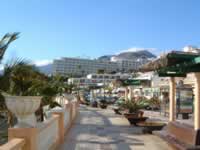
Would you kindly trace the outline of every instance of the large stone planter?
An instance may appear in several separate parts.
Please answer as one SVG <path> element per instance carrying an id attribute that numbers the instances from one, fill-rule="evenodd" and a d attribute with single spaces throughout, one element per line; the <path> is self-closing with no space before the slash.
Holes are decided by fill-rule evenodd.
<path id="1" fill-rule="evenodd" d="M 144 128 L 143 132 L 146 133 L 150 133 L 151 135 L 153 131 L 158 130 L 162 130 L 162 128 L 167 124 L 162 122 L 149 121 L 147 122 L 141 122 L 137 123 L 137 125 Z"/>
<path id="2" fill-rule="evenodd" d="M 17 118 L 18 122 L 16 126 L 17 127 L 35 127 L 37 122 L 36 119 L 35 115 L 35 111 L 39 108 L 41 100 L 41 97 L 37 96 L 6 96 L 5 98 L 7 107 Z"/>
<path id="3" fill-rule="evenodd" d="M 140 111 L 136 113 L 124 113 L 125 118 L 126 118 L 132 126 L 132 124 L 136 126 L 137 126 L 137 123 L 147 121 L 145 120 L 149 118 L 147 117 L 143 117 L 143 113 L 144 112 Z"/>

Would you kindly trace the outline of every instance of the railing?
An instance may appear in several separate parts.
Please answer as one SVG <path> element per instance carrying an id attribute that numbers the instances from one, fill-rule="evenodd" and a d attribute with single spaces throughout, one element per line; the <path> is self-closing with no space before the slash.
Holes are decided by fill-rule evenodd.
<path id="1" fill-rule="evenodd" d="M 9 128 L 8 131 L 8 139 L 9 139 L 8 143 L 4 144 L 5 145 L 0 146 L 0 150 L 50 150 L 58 148 L 60 144 L 64 143 L 64 137 L 67 133 L 72 125 L 77 115 L 78 111 L 78 103 L 77 101 L 65 102 L 63 102 L 68 100 L 62 97 L 62 99 L 60 99 L 62 103 L 62 108 L 58 107 L 51 110 L 48 112 L 51 114 L 50 117 L 43 122 L 37 124 L 37 126 L 33 128 Z M 59 103 L 59 99 L 57 99 L 58 101 Z"/>
<path id="2" fill-rule="evenodd" d="M 44 122 L 40 128 L 39 126 L 39 133 L 37 139 L 38 146 L 38 150 L 50 149 L 56 145 L 57 145 L 57 144 L 59 140 L 58 133 L 59 129 L 57 128 L 59 128 L 58 123 L 59 116 L 52 116 L 52 117 Z"/>
<path id="3" fill-rule="evenodd" d="M 16 138 L 15 138 L 11 140 L 7 143 L 0 147 L 0 150 L 23 150 L 24 149 L 25 141 L 24 139 Z"/>

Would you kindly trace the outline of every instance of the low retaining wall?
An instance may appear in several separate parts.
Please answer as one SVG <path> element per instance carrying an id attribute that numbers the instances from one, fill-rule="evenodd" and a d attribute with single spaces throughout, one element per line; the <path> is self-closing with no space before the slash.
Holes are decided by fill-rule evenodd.
<path id="1" fill-rule="evenodd" d="M 39 131 L 38 129 L 37 140 L 37 146 L 38 144 L 37 149 L 39 150 L 50 149 L 55 146 L 59 143 L 59 116 L 52 116 L 51 118 L 47 120 L 43 123 L 42 122 L 42 126 L 38 127 Z"/>
<path id="2" fill-rule="evenodd" d="M 9 141 L 9 142 L 0 147 L 0 150 L 22 150 L 22 148 L 23 148 L 25 144 L 25 140 L 23 139 L 16 138 Z"/>
<path id="3" fill-rule="evenodd" d="M 1 146 L 0 145 L 0 150 L 51 150 L 56 149 L 61 144 L 64 142 L 64 137 L 67 133 L 75 120 L 78 113 L 78 102 L 76 101 L 72 101 L 64 104 L 63 99 L 62 102 L 62 108 L 58 107 L 51 110 L 49 112 L 52 116 L 40 124 L 39 122 L 35 128 L 9 128 L 8 131 L 8 136 L 9 142 Z"/>

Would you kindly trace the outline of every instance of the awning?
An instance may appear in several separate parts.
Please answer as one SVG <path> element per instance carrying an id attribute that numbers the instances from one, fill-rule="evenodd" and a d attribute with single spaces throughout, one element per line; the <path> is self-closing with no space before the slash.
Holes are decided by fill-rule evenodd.
<path id="1" fill-rule="evenodd" d="M 140 68 L 140 71 L 145 72 L 151 71 L 155 71 L 157 72 L 159 76 L 163 76 L 178 77 L 185 77 L 187 73 L 194 72 L 200 72 L 200 55 L 195 53 L 178 51 L 173 51 L 155 60 L 144 65 Z"/>

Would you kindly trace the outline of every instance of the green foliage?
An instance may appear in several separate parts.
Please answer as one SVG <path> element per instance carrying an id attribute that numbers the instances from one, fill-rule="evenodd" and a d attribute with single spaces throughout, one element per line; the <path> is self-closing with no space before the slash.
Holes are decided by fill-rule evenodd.
<path id="1" fill-rule="evenodd" d="M 124 102 L 125 104 L 125 99 L 120 99 L 116 101 L 115 104 L 116 105 L 120 107 L 123 106 Z"/>
<path id="2" fill-rule="evenodd" d="M 5 34 L 1 40 L 0 41 L 0 63 L 3 58 L 4 54 L 8 47 L 10 43 L 17 39 L 19 34 L 18 32 L 13 32 L 15 33 L 9 33 Z"/>
<path id="3" fill-rule="evenodd" d="M 5 100 L 4 96 L 0 93 L 0 110 L 5 110 L 6 109 Z"/>
<path id="4" fill-rule="evenodd" d="M 127 109 L 129 113 L 133 113 L 137 112 L 141 109 L 145 108 L 145 104 L 143 100 L 137 100 L 133 99 L 131 100 L 126 101 L 122 104 L 122 108 L 126 109 L 126 111 Z"/>
<path id="5" fill-rule="evenodd" d="M 17 60 L 12 60 L 8 62 L 4 65 L 4 68 L 3 75 L 0 76 L 0 89 L 7 92 L 9 91 L 10 84 L 10 80 L 12 72 L 17 66 L 22 66 L 27 64 L 28 62 L 22 59 L 15 59 Z"/>
<path id="6" fill-rule="evenodd" d="M 153 97 L 149 100 L 149 104 L 150 106 L 159 108 L 161 104 L 161 102 L 157 97 Z"/>
<path id="7" fill-rule="evenodd" d="M 29 90 L 33 88 L 31 87 L 39 84 L 42 82 L 41 78 L 41 74 L 39 72 L 35 67 L 35 66 L 27 64 L 22 64 L 24 65 L 16 65 L 12 71 L 10 78 L 10 86 L 9 93 L 11 93 L 13 95 L 22 95 L 20 96 L 36 95 L 40 93 L 35 93 L 31 90 Z"/>
<path id="8" fill-rule="evenodd" d="M 55 106 L 59 106 L 54 101 L 54 98 L 58 92 L 61 93 L 60 88 L 62 87 L 63 79 L 60 78 L 55 80 L 55 78 L 49 78 L 43 74 L 39 72 L 35 66 L 29 63 L 29 62 L 22 59 L 19 59 L 11 61 L 5 65 L 5 69 L 3 74 L 0 78 L 0 85 L 1 90 L 11 95 L 24 96 L 43 96 L 44 103 L 43 101 L 41 105 L 50 105 L 51 107 Z M 4 105 L 5 106 L 6 105 L 2 103 L 2 105 Z"/>
<path id="9" fill-rule="evenodd" d="M 103 69 L 98 69 L 97 72 L 97 74 L 104 74 L 105 72 L 105 70 Z"/>

